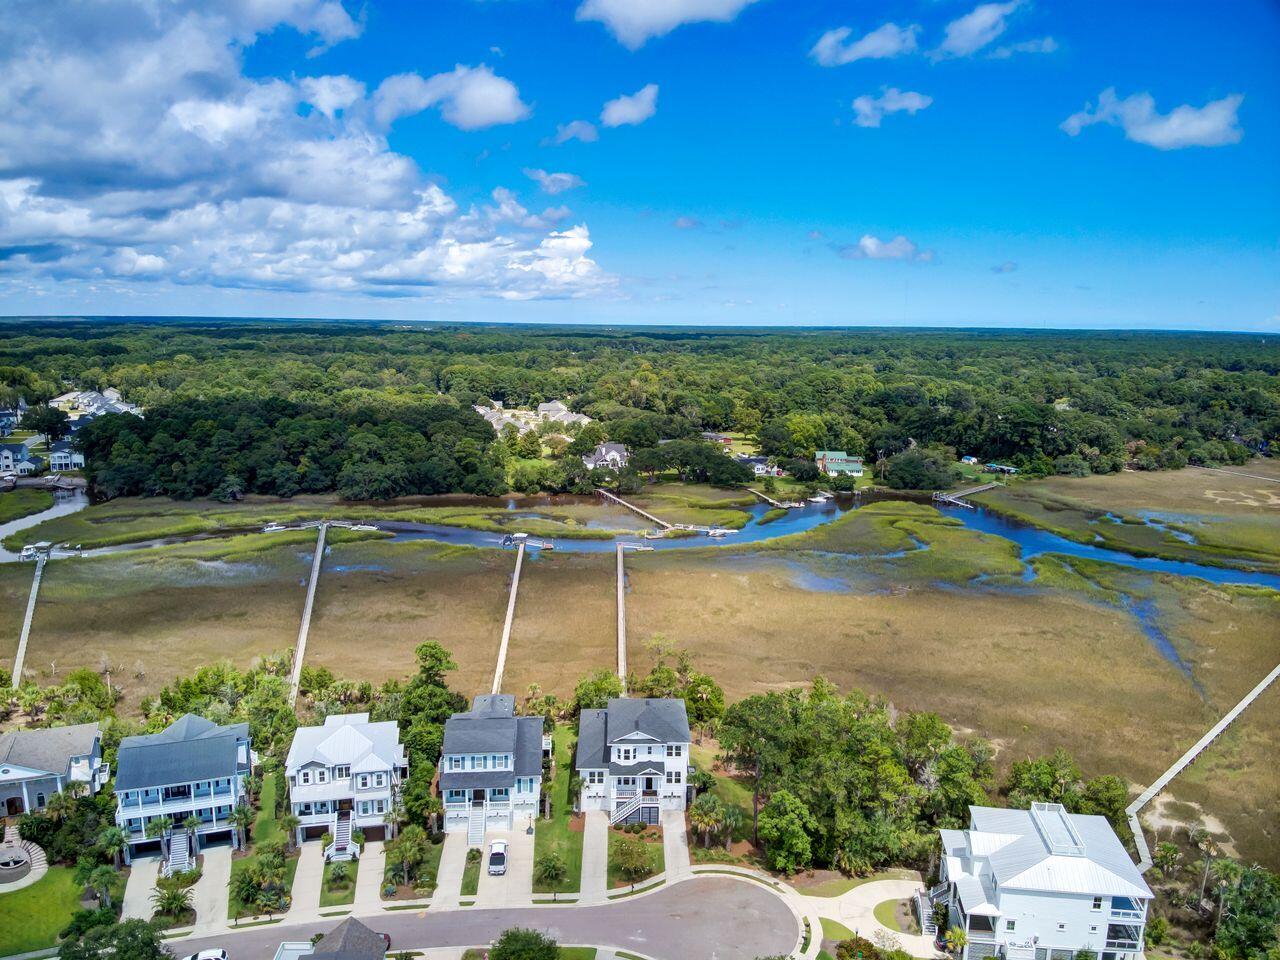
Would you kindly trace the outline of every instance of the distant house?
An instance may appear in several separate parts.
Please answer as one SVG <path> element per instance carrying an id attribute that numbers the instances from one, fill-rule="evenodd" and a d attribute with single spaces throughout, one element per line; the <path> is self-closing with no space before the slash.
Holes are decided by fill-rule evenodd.
<path id="1" fill-rule="evenodd" d="M 584 465 L 591 469 L 598 469 L 621 470 L 627 465 L 630 456 L 628 450 L 623 444 L 612 442 L 602 442 L 593 451 L 582 458 Z"/>
<path id="2" fill-rule="evenodd" d="M 857 478 L 863 475 L 864 467 L 863 458 L 850 456 L 844 451 L 818 451 L 815 456 L 815 462 L 820 471 L 829 477 L 834 478 L 838 476 L 851 476 Z"/>
<path id="3" fill-rule="evenodd" d="M 752 469 L 754 475 L 758 477 L 766 476 L 777 477 L 784 476 L 785 472 L 780 466 L 770 462 L 769 458 L 762 456 L 739 455 L 736 459 L 740 463 Z"/>
<path id="4" fill-rule="evenodd" d="M 125 401 L 119 391 L 114 388 L 108 388 L 102 392 L 91 390 L 71 391 L 58 396 L 49 401 L 51 407 L 64 411 L 73 421 L 86 416 L 97 416 L 106 413 L 123 413 L 141 417 L 142 410 L 139 406 Z"/>
<path id="5" fill-rule="evenodd" d="M 978 459 L 973 456 L 965 456 L 961 458 L 961 463 L 968 465 L 975 465 L 978 463 Z"/>
<path id="6" fill-rule="evenodd" d="M 971 806 L 968 830 L 940 830 L 943 852 L 939 885 L 917 897 L 917 909 L 930 927 L 933 904 L 947 905 L 948 925 L 965 931 L 967 943 L 958 960 L 985 960 L 996 956 L 1010 960 L 1071 960 L 1085 949 L 1103 960 L 1137 960 L 1142 957 L 1145 924 L 1152 893 L 1107 820 L 1101 816 L 1070 814 L 1058 803 L 1036 803 L 1028 810 Z"/>
<path id="7" fill-rule="evenodd" d="M 90 794 L 96 793 L 109 777 L 109 770 L 102 762 L 100 724 L 90 723 L 70 726 L 14 731 L 0 735 L 0 815 L 11 817 L 44 809 L 51 797 L 73 781 L 85 784 Z"/>
<path id="8" fill-rule="evenodd" d="M 292 813 L 299 818 L 298 840 L 329 833 L 333 840 L 325 852 L 326 859 L 349 859 L 359 854 L 351 840 L 352 831 L 359 828 L 369 839 L 384 837 L 387 814 L 391 811 L 408 776 L 408 764 L 396 721 L 370 722 L 368 713 L 329 715 L 322 726 L 300 727 L 295 733 L 285 764 Z"/>
<path id="9" fill-rule="evenodd" d="M 86 464 L 82 453 L 74 449 L 69 441 L 57 441 L 50 445 L 49 468 L 54 471 L 59 472 L 83 468 Z"/>
<path id="10" fill-rule="evenodd" d="M 25 444 L 0 444 L 0 472 L 14 472 L 21 476 L 27 476 L 40 473 L 45 469 L 46 463 L 44 459 L 31 453 L 30 448 Z"/>
<path id="11" fill-rule="evenodd" d="M 1018 469 L 1014 467 L 1006 465 L 994 463 L 988 463 L 983 466 L 989 471 L 1009 475 L 1014 475 L 1018 473 Z"/>
<path id="12" fill-rule="evenodd" d="M 274 960 L 385 960 L 389 945 L 389 940 L 354 918 L 348 917 L 314 943 L 310 941 L 282 941 L 275 954 Z"/>
<path id="13" fill-rule="evenodd" d="M 606 708 L 581 711 L 575 766 L 582 781 L 580 807 L 585 810 L 602 810 L 610 814 L 610 823 L 658 823 L 662 810 L 685 810 L 691 740 L 685 701 L 678 699 L 611 698 Z"/>
<path id="14" fill-rule="evenodd" d="M 20 414 L 18 410 L 13 408 L 2 408 L 0 411 L 0 437 L 10 436 L 17 427 L 20 419 Z"/>
<path id="15" fill-rule="evenodd" d="M 470 711 L 453 715 L 446 721 L 439 772 L 439 787 L 445 807 L 445 831 L 467 831 L 469 846 L 483 846 L 485 830 L 492 826 L 505 830 L 513 829 L 517 817 L 532 817 L 537 814 L 542 782 L 543 721 L 541 717 L 516 717 L 514 696 L 500 694 L 476 696 Z"/>
<path id="16" fill-rule="evenodd" d="M 129 838 L 125 858 L 157 850 L 164 853 L 166 872 L 185 871 L 203 843 L 223 839 L 236 843 L 236 833 L 230 821 L 233 810 L 247 801 L 244 783 L 253 765 L 248 724 L 220 725 L 188 713 L 159 733 L 124 738 L 118 749 L 114 790 L 117 799 L 116 822 Z M 158 836 L 147 836 L 147 825 L 155 821 L 168 822 L 168 829 Z M 192 835 L 183 825 L 192 816 L 199 822 L 194 831 L 195 850 L 191 850 Z"/>
<path id="17" fill-rule="evenodd" d="M 719 444 L 727 446 L 732 444 L 732 438 L 720 433 L 705 431 L 701 433 L 701 438 L 705 441 Z"/>
<path id="18" fill-rule="evenodd" d="M 569 412 L 568 406 L 559 400 L 539 404 L 536 409 L 536 413 L 543 419 L 555 419 L 559 416 Z"/>

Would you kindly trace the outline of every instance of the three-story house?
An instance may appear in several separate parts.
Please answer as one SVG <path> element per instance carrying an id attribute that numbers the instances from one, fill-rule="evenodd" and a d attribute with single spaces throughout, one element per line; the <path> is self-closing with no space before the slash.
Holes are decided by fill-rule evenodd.
<path id="1" fill-rule="evenodd" d="M 581 711 L 576 765 L 581 781 L 580 807 L 584 811 L 598 810 L 608 812 L 611 823 L 659 823 L 662 810 L 683 811 L 686 807 L 691 739 L 685 702 L 679 699 L 621 698 L 611 699 L 606 708 Z"/>

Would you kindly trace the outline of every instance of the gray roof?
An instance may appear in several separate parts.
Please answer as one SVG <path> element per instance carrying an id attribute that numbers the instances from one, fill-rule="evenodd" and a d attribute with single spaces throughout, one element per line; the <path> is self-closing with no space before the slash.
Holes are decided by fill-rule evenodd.
<path id="1" fill-rule="evenodd" d="M 100 726 L 97 722 L 70 726 L 14 731 L 0 735 L 0 765 L 8 763 L 57 775 L 66 775 L 72 757 L 92 756 L 100 737 Z"/>
<path id="2" fill-rule="evenodd" d="M 513 770 L 469 770 L 463 771 L 441 772 L 439 778 L 440 790 L 456 789 L 479 789 L 509 787 L 513 786 L 517 773 Z"/>
<path id="3" fill-rule="evenodd" d="M 606 739 L 607 711 L 603 709 L 585 709 L 580 712 L 579 723 L 579 736 L 576 750 L 575 765 L 578 769 L 597 769 L 609 766 L 606 748 Z"/>
<path id="4" fill-rule="evenodd" d="M 475 696 L 471 711 L 455 714 L 446 721 L 442 753 L 446 755 L 458 754 L 509 753 L 514 755 L 514 771 L 498 771 L 509 781 L 514 776 L 539 776 L 542 771 L 542 738 L 543 720 L 539 717 L 515 717 L 514 696 L 499 694 Z M 487 771 L 458 771 L 447 776 L 455 778 L 483 773 Z M 441 782 L 446 785 L 446 775 L 442 773 Z"/>
<path id="5" fill-rule="evenodd" d="M 121 742 L 117 757 L 116 791 L 160 786 L 233 776 L 237 773 L 238 745 L 249 740 L 249 726 L 244 723 L 221 726 L 192 714 L 186 714 L 160 733 L 128 737 Z"/>
<path id="6" fill-rule="evenodd" d="M 610 763 L 608 768 L 610 776 L 635 776 L 649 774 L 661 776 L 665 774 L 665 763 L 660 760 L 646 760 L 630 763 Z"/>
<path id="7" fill-rule="evenodd" d="M 317 942 L 311 955 L 311 960 L 383 960 L 387 951 L 387 945 L 381 934 L 375 932 L 357 920 L 349 917 L 341 923 Z"/>
<path id="8" fill-rule="evenodd" d="M 610 700 L 607 710 L 607 743 L 612 744 L 617 743 L 631 734 L 640 733 L 662 743 L 687 742 L 691 740 L 685 702 L 681 699 L 652 699 L 615 698 Z"/>

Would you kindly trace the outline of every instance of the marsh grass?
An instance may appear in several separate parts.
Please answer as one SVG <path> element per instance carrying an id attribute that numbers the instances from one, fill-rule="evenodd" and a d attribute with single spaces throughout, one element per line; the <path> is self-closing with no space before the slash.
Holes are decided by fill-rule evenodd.
<path id="1" fill-rule="evenodd" d="M 54 499 L 52 492 L 34 488 L 17 488 L 11 491 L 0 494 L 0 523 L 6 523 L 53 507 Z"/>

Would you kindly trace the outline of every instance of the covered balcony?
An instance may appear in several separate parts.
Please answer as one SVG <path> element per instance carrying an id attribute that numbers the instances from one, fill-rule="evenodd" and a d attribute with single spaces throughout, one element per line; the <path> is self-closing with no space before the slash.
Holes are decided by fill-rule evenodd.
<path id="1" fill-rule="evenodd" d="M 1107 928 L 1107 936 L 1105 946 L 1107 950 L 1128 951 L 1137 951 L 1143 947 L 1143 929 L 1141 924 L 1124 924 L 1110 923 Z"/>

